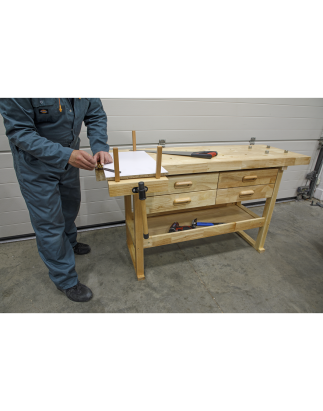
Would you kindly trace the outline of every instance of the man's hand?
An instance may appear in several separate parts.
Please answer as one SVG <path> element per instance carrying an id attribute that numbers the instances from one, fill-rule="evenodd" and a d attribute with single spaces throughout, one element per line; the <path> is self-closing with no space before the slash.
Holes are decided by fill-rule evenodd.
<path id="1" fill-rule="evenodd" d="M 111 156 L 108 152 L 101 151 L 97 153 L 96 153 L 93 158 L 95 161 L 95 163 L 100 162 L 100 163 L 103 167 L 104 164 L 112 163 L 113 161 L 112 157 Z"/>
<path id="2" fill-rule="evenodd" d="M 86 152 L 82 150 L 73 150 L 73 151 L 69 159 L 68 163 L 77 168 L 88 170 L 94 170 L 95 167 L 97 163 L 91 155 Z"/>

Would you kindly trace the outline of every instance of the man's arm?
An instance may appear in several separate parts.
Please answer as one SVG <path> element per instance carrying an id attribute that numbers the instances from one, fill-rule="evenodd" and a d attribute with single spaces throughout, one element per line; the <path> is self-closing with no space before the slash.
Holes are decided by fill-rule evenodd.
<path id="1" fill-rule="evenodd" d="M 84 122 L 87 128 L 87 135 L 89 139 L 92 152 L 94 156 L 95 161 L 99 161 L 103 164 L 110 162 L 112 162 L 112 158 L 109 154 L 109 146 L 107 143 L 108 138 L 107 133 L 107 116 L 104 110 L 100 98 L 90 98 L 89 101 L 89 107 L 86 114 L 84 118 Z"/>
<path id="2" fill-rule="evenodd" d="M 6 134 L 10 142 L 16 146 L 42 161 L 50 165 L 59 169 L 64 169 L 69 161 L 69 160 L 73 151 L 74 150 L 68 147 L 63 147 L 60 143 L 55 143 L 39 135 L 34 124 L 34 111 L 30 99 L 26 98 L 0 98 L 0 112 L 3 117 L 6 130 Z"/>
<path id="3" fill-rule="evenodd" d="M 108 136 L 107 135 L 107 116 L 104 110 L 100 98 L 90 98 L 89 101 L 89 106 L 84 118 L 84 122 L 87 129 L 87 135 L 90 141 L 91 151 L 95 154 L 101 151 L 109 152 L 109 146 L 107 143 Z"/>

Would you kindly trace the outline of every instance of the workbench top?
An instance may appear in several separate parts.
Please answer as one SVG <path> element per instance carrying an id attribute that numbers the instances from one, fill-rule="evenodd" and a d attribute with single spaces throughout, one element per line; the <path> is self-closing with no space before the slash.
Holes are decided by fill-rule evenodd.
<path id="1" fill-rule="evenodd" d="M 162 154 L 162 166 L 168 171 L 168 175 L 173 175 L 191 173 L 197 173 L 248 169 L 278 167 L 300 165 L 306 165 L 310 163 L 311 157 L 304 155 L 292 152 L 285 153 L 283 149 L 274 148 L 274 147 L 267 148 L 267 145 L 252 145 L 250 150 L 248 145 L 227 145 L 223 146 L 201 146 L 169 147 L 162 149 L 166 151 L 185 151 L 189 152 L 210 150 L 218 152 L 218 156 L 211 159 L 204 159 L 191 157 Z M 152 158 L 156 159 L 156 153 L 148 153 Z M 266 155 L 265 151 L 270 151 Z"/>
<path id="2" fill-rule="evenodd" d="M 169 147 L 162 149 L 165 151 L 185 151 L 189 152 L 210 150 L 218 152 L 218 156 L 211 159 L 204 159 L 193 157 L 162 154 L 162 165 L 168 172 L 167 176 L 173 175 L 203 173 L 224 171 L 245 170 L 250 169 L 265 168 L 284 167 L 309 164 L 311 157 L 305 155 L 292 152 L 285 153 L 283 149 L 271 147 L 267 149 L 267 145 L 252 145 L 250 149 L 248 145 L 226 145 L 224 146 L 215 145 L 211 146 L 197 146 Z M 107 180 L 109 184 L 115 184 L 113 178 L 106 179 L 102 171 L 96 172 L 98 182 Z M 156 153 L 147 153 L 155 160 L 156 160 Z M 136 176 L 136 179 L 140 179 L 154 176 Z M 146 150 L 154 150 L 152 146 Z M 122 182 L 131 181 L 128 178 Z M 119 150 L 122 151 L 131 151 L 129 150 Z M 265 151 L 269 151 L 268 155 Z M 140 149 L 145 151 L 145 148 Z"/>

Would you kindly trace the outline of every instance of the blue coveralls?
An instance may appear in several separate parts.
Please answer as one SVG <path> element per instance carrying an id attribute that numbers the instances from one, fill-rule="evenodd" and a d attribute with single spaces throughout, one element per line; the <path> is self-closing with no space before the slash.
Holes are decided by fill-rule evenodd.
<path id="1" fill-rule="evenodd" d="M 68 98 L 0 98 L 0 108 L 13 156 L 14 166 L 21 191 L 28 208 L 32 225 L 35 232 L 39 254 L 49 270 L 49 276 L 56 286 L 66 289 L 76 285 L 78 280 L 75 268 L 75 260 L 73 248 L 77 243 L 77 230 L 75 224 L 75 220 L 79 210 L 81 199 L 79 175 L 79 169 L 69 165 L 68 161 L 73 150 L 79 148 L 80 141 L 79 136 L 83 120 L 87 128 L 87 133 L 93 154 L 102 151 L 110 151 L 107 142 L 107 117 L 102 106 L 100 99 L 75 98 L 73 106 Z"/>

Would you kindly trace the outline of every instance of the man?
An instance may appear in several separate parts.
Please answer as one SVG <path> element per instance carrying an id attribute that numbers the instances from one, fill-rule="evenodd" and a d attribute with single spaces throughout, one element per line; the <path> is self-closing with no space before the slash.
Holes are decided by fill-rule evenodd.
<path id="1" fill-rule="evenodd" d="M 90 246 L 77 242 L 77 232 L 75 220 L 79 210 L 81 198 L 79 175 L 79 169 L 93 170 L 99 160 L 101 164 L 112 162 L 107 141 L 107 118 L 100 99 L 74 98 L 0 98 L 0 108 L 13 156 L 14 166 L 21 191 L 28 208 L 32 225 L 36 234 L 37 245 L 40 256 L 48 268 L 50 277 L 58 289 L 74 302 L 86 302 L 92 298 L 91 290 L 79 282 L 75 267 L 75 254 L 85 254 L 90 252 Z M 80 141 L 79 136 L 83 120 L 87 128 L 87 133 L 94 157 L 79 149 Z"/>

